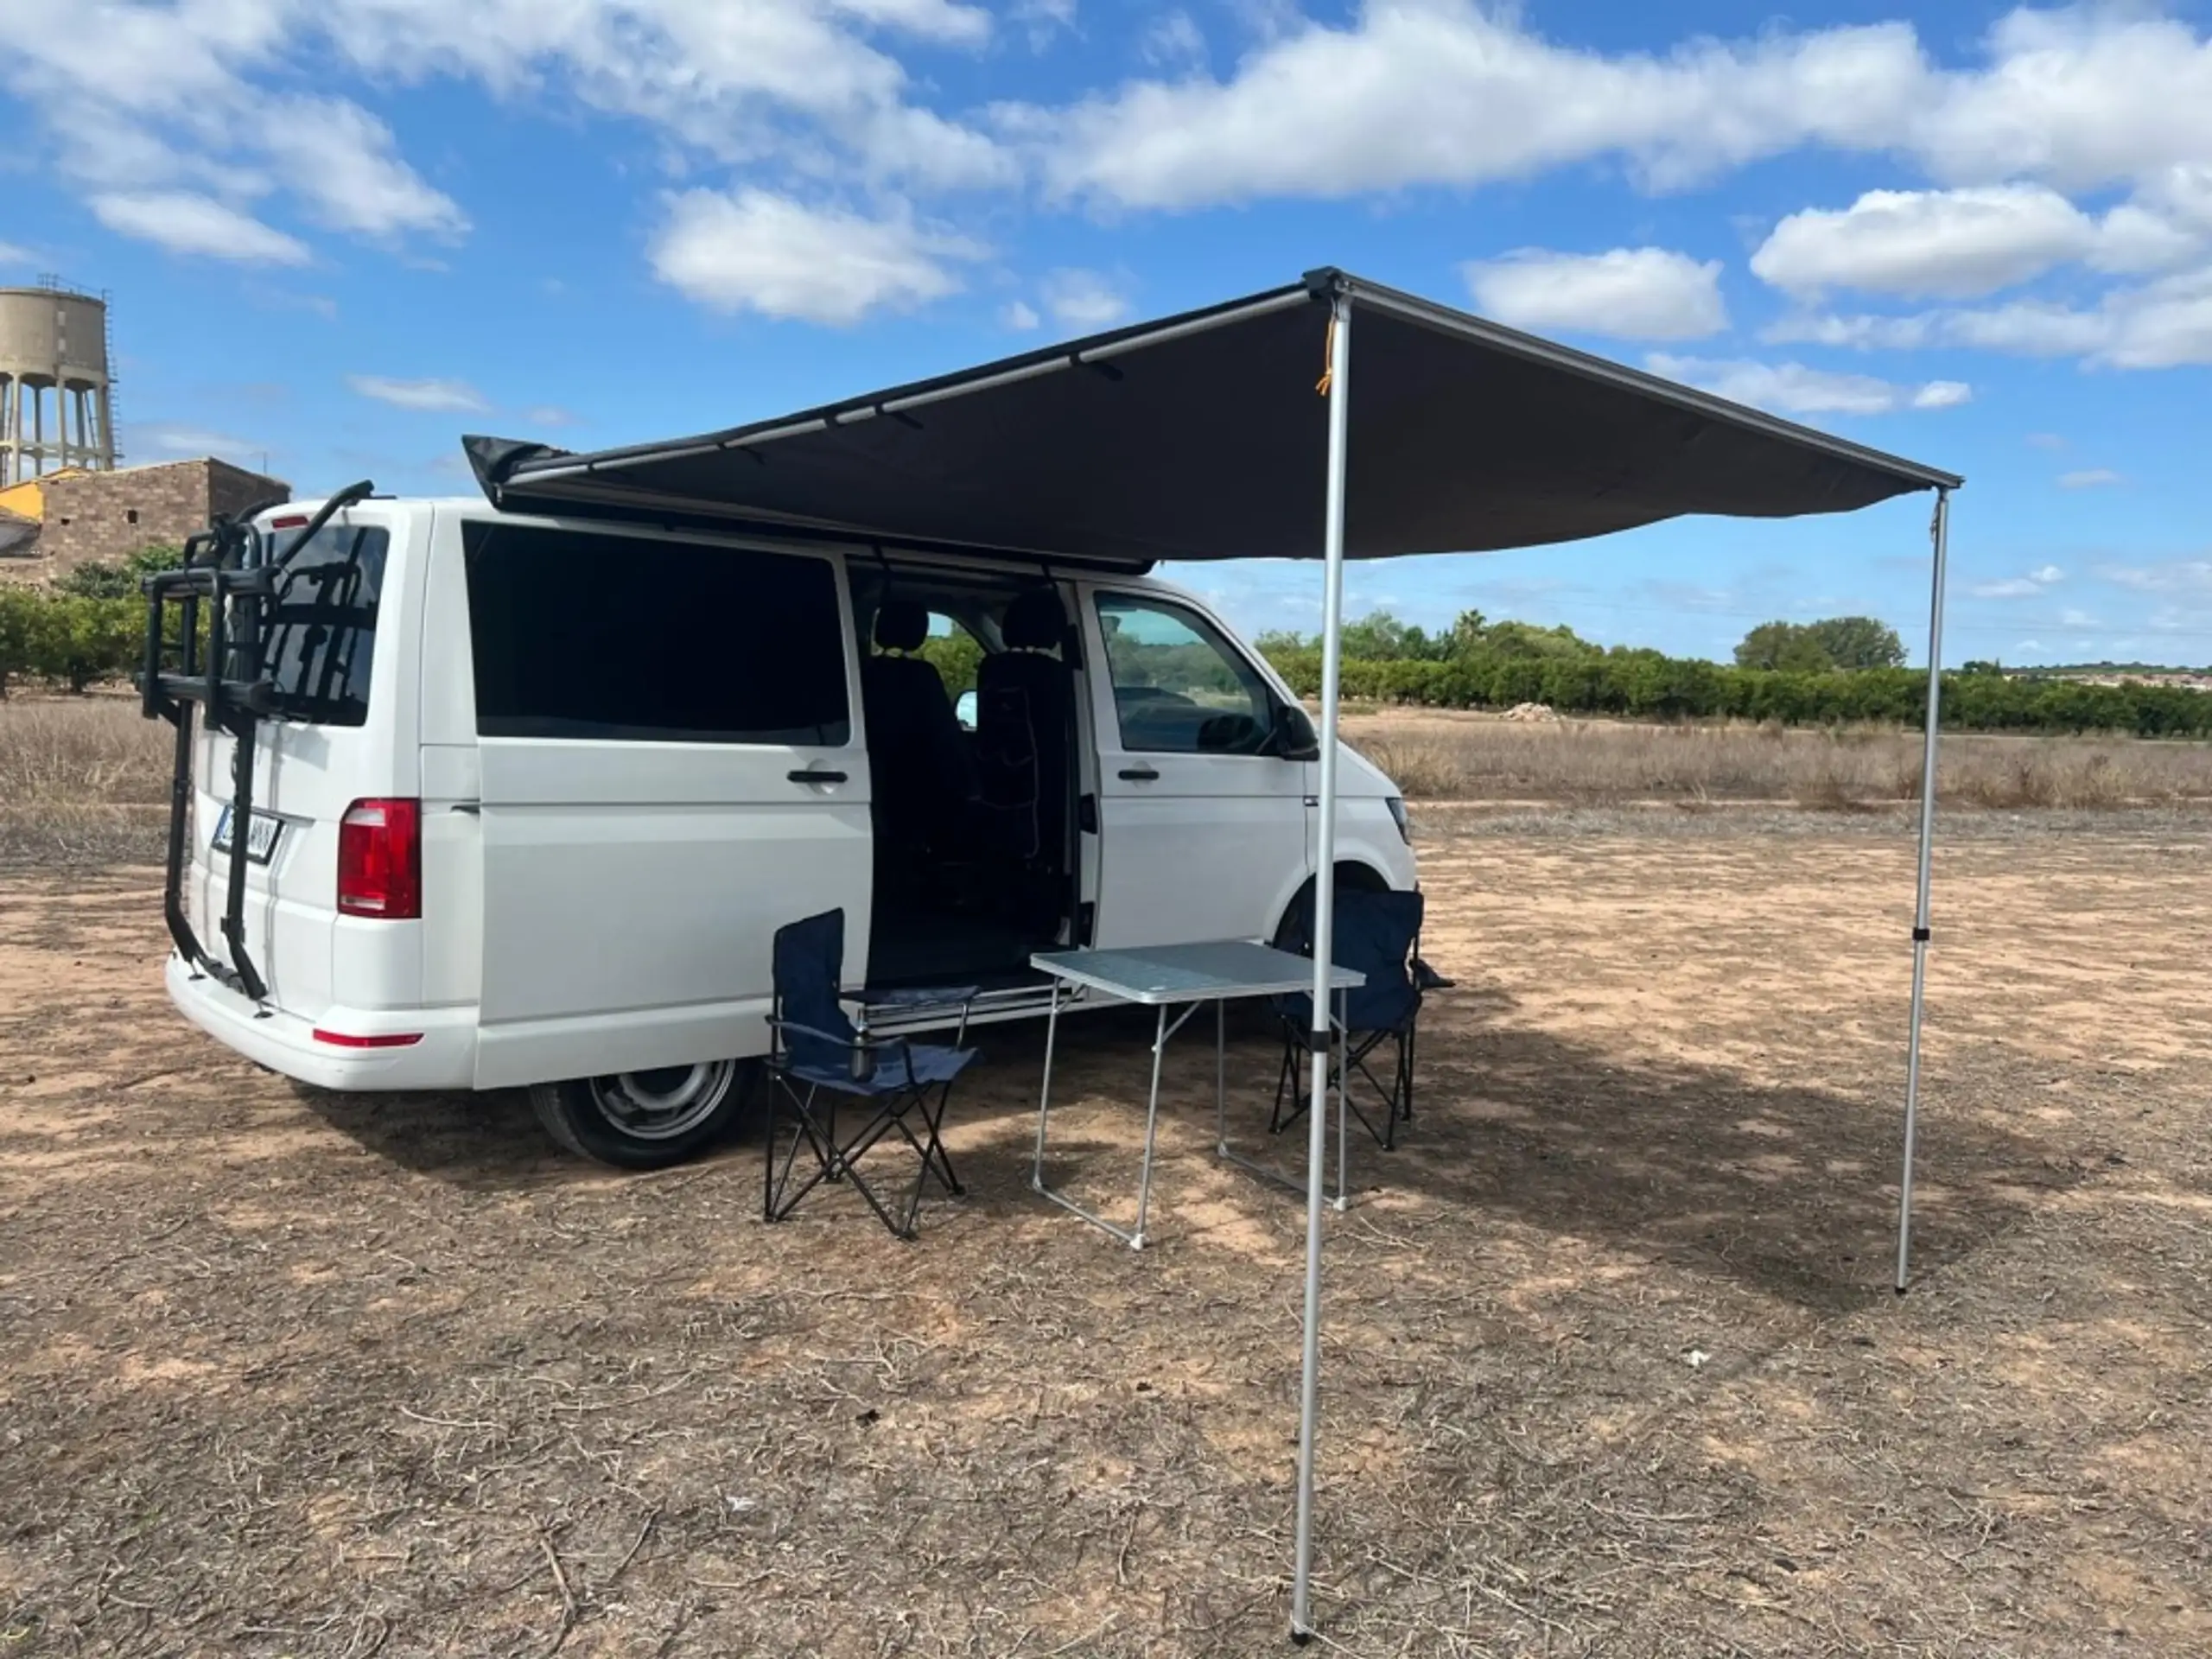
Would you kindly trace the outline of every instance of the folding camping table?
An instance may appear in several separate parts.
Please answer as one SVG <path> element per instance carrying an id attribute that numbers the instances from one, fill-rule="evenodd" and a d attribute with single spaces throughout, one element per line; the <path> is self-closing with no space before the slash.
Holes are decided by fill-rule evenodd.
<path id="1" fill-rule="evenodd" d="M 1133 949 L 1083 950 L 1036 954 L 1031 964 L 1053 979 L 1032 1185 L 1038 1193 L 1138 1250 L 1144 1248 L 1154 1150 L 1162 1057 L 1168 1040 L 1205 1003 L 1212 1002 L 1217 1011 L 1217 1156 L 1302 1192 L 1302 1184 L 1231 1149 L 1226 1135 L 1225 1007 L 1227 1001 L 1312 991 L 1316 976 L 1313 960 L 1251 941 L 1219 941 Z M 1044 1173 L 1058 1014 L 1063 1001 L 1086 993 L 1158 1009 L 1135 1226 L 1126 1230 L 1086 1210 L 1046 1184 Z M 1343 993 L 1365 983 L 1362 973 L 1332 964 L 1329 983 L 1339 1001 L 1337 1030 L 1342 1030 Z M 1340 1082 L 1337 1204 L 1341 1210 L 1344 1198 L 1344 1155 Z M 1170 1010 L 1179 1006 L 1183 1012 L 1170 1023 Z"/>

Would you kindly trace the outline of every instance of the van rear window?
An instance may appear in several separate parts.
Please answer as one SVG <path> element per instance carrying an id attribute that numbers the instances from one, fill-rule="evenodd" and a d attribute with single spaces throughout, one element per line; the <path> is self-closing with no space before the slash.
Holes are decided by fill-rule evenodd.
<path id="1" fill-rule="evenodd" d="M 330 524 L 294 550 L 288 532 L 276 532 L 273 553 L 281 557 L 264 658 L 264 670 L 276 689 L 280 717 L 308 723 L 359 727 L 366 719 L 374 653 L 378 601 L 390 543 L 386 529 Z"/>
<path id="2" fill-rule="evenodd" d="M 463 527 L 480 735 L 842 747 L 850 736 L 844 637 L 833 568 L 822 559 L 614 535 L 541 529 L 478 521 Z"/>

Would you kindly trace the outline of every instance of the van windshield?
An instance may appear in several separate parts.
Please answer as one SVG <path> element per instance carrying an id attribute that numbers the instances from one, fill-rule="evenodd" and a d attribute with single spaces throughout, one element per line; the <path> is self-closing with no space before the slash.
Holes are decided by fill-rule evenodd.
<path id="1" fill-rule="evenodd" d="M 283 553 L 270 611 L 264 671 L 276 688 L 279 717 L 309 723 L 359 727 L 366 721 L 379 598 L 390 534 L 382 527 L 349 527 L 333 524 L 294 550 L 290 535 L 278 531 L 274 545 Z"/>

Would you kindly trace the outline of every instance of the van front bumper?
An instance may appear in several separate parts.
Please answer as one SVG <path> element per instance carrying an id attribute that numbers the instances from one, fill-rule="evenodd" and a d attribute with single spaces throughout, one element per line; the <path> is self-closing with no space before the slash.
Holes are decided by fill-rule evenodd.
<path id="1" fill-rule="evenodd" d="M 337 1092 L 473 1090 L 476 1067 L 477 1025 L 474 1007 L 365 1012 L 334 1007 L 314 1023 L 279 1010 L 265 1010 L 191 968 L 174 952 L 166 963 L 165 981 L 172 1002 L 194 1026 L 255 1063 L 303 1082 Z M 421 1040 L 402 1046 L 346 1049 L 315 1039 L 315 1027 L 358 1037 L 419 1033 Z"/>

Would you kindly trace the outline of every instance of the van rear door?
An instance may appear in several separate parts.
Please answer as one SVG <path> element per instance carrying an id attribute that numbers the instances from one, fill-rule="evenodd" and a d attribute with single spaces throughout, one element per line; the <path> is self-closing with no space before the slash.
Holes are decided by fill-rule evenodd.
<path id="1" fill-rule="evenodd" d="M 308 543 L 287 552 L 307 514 L 290 507 L 264 523 L 275 554 L 283 555 L 272 604 L 264 668 L 276 693 L 276 715 L 256 723 L 251 823 L 232 821 L 237 741 L 201 728 L 196 740 L 184 902 L 194 931 L 209 950 L 225 954 L 220 928 L 232 859 L 247 861 L 244 921 L 249 954 L 266 984 L 270 1006 L 315 1024 L 331 1009 L 406 1006 L 416 998 L 420 951 L 412 920 L 372 911 L 342 918 L 338 906 L 341 823 L 356 803 L 414 796 L 415 677 L 390 667 L 420 563 L 408 541 L 409 517 L 389 504 L 370 502 L 341 511 Z M 357 936 L 340 951 L 340 932 Z"/>
<path id="2" fill-rule="evenodd" d="M 849 974 L 865 968 L 872 880 L 868 761 L 860 723 L 852 619 L 840 555 L 769 550 L 504 518 L 462 524 L 481 795 L 482 919 L 479 1087 L 507 1086 L 763 1053 L 775 928 L 822 910 L 844 909 Z"/>

